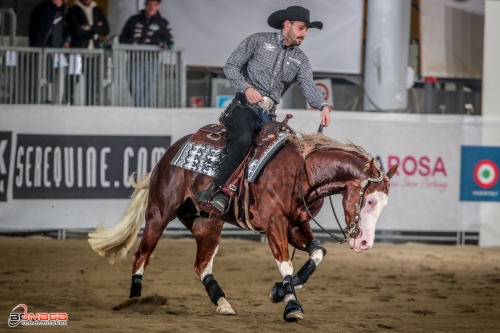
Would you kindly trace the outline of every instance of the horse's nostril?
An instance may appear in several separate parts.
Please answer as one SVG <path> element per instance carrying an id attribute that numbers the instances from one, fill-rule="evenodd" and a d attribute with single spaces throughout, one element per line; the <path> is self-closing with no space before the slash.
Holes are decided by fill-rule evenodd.
<path id="1" fill-rule="evenodd" d="M 365 240 L 364 239 L 361 243 L 361 246 L 364 247 L 367 245 L 367 241 Z"/>

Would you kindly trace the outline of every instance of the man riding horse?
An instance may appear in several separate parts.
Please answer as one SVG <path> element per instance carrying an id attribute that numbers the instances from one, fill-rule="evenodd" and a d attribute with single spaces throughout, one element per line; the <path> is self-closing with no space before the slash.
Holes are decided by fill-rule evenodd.
<path id="1" fill-rule="evenodd" d="M 199 202 L 206 202 L 210 199 L 210 204 L 220 212 L 224 212 L 229 201 L 228 196 L 219 191 L 243 160 L 251 144 L 253 136 L 261 130 L 264 123 L 275 118 L 276 105 L 292 83 L 296 81 L 310 106 L 321 111 L 321 125 L 328 126 L 331 120 L 329 106 L 324 101 L 322 94 L 314 84 L 312 71 L 308 58 L 299 47 L 304 39 L 309 28 L 323 29 L 323 22 L 310 22 L 308 9 L 298 6 L 291 6 L 284 10 L 277 11 L 269 16 L 268 23 L 272 28 L 281 30 L 276 33 L 257 33 L 250 36 L 243 41 L 230 56 L 225 65 L 224 72 L 236 91 L 236 95 L 232 103 L 222 114 L 220 121 L 227 127 L 227 134 L 226 155 L 223 159 L 218 173 L 214 181 L 213 188 L 201 191 L 197 197 Z"/>

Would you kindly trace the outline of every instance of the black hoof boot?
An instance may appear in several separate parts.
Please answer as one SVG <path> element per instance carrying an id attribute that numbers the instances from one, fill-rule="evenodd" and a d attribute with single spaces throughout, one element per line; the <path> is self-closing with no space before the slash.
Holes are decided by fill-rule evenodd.
<path id="1" fill-rule="evenodd" d="M 283 286 L 281 282 L 277 282 L 273 287 L 270 296 L 270 298 L 273 303 L 276 303 L 283 302 L 285 297 L 284 290 Z"/>
<path id="2" fill-rule="evenodd" d="M 137 274 L 132 276 L 132 283 L 130 292 L 130 296 L 129 298 L 139 297 L 141 296 L 142 282 L 142 275 L 139 275 Z"/>
<path id="3" fill-rule="evenodd" d="M 286 305 L 283 317 L 285 321 L 290 322 L 295 322 L 299 320 L 303 320 L 304 316 L 302 308 L 300 303 L 296 300 L 290 300 Z"/>

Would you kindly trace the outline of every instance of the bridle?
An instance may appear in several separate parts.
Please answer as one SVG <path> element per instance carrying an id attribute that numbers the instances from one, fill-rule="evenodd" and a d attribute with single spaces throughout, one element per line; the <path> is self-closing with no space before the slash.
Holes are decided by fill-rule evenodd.
<path id="1" fill-rule="evenodd" d="M 341 231 L 342 231 L 344 238 L 341 238 L 329 232 L 318 223 L 314 218 L 310 212 L 306 203 L 305 198 L 303 187 L 303 175 L 306 169 L 306 157 L 304 157 L 300 177 L 300 188 L 302 200 L 305 208 L 308 214 L 313 221 L 326 233 L 332 238 L 342 244 L 348 241 L 349 239 L 358 237 L 360 233 L 359 223 L 359 219 L 364 197 L 365 192 L 367 188 L 370 183 L 376 183 L 380 182 L 384 179 L 385 173 L 379 169 L 379 177 L 375 178 L 367 178 L 362 180 L 360 184 L 360 197 L 358 202 L 356 205 L 356 214 L 354 219 L 344 231 L 338 219 L 334 208 L 333 203 L 331 196 L 328 195 L 331 206 L 333 213 Z M 323 126 L 320 126 L 318 132 L 322 133 Z"/>

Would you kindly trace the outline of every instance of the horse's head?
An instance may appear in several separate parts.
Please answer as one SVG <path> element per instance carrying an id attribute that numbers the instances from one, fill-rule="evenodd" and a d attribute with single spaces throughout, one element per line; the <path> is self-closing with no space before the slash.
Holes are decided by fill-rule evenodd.
<path id="1" fill-rule="evenodd" d="M 366 167 L 366 178 L 352 180 L 348 182 L 343 195 L 343 205 L 346 223 L 348 227 L 349 235 L 349 246 L 357 252 L 369 249 L 373 246 L 375 235 L 375 229 L 377 221 L 388 200 L 389 184 L 389 180 L 395 173 L 397 169 L 397 165 L 392 166 L 386 175 L 381 169 L 380 171 L 373 158 Z"/>

